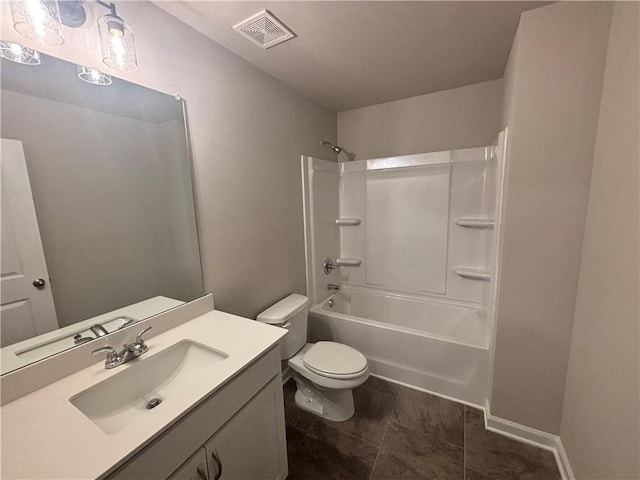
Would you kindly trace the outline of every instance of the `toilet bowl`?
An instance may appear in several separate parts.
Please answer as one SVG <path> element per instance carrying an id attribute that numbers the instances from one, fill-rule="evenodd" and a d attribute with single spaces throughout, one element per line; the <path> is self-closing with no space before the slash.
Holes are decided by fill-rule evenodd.
<path id="1" fill-rule="evenodd" d="M 281 342 L 281 356 L 292 370 L 292 375 L 297 387 L 295 402 L 301 408 L 328 420 L 343 421 L 352 417 L 355 412 L 352 390 L 366 381 L 369 376 L 369 369 L 366 357 L 357 350 L 349 346 L 335 342 L 322 341 L 315 343 L 307 343 L 308 299 L 303 295 L 291 294 L 258 315 L 257 320 L 287 329 L 288 333 Z"/>

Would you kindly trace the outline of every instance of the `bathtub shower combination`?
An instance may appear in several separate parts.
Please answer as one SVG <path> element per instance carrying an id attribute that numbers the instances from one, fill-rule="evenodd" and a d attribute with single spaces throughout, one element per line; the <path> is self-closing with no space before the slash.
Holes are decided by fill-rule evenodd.
<path id="1" fill-rule="evenodd" d="M 309 328 L 310 341 L 330 340 L 351 345 L 367 356 L 372 374 L 483 407 L 488 396 L 496 297 L 506 132 L 501 132 L 494 146 L 339 163 L 308 157 L 302 157 L 308 295 L 311 301 Z"/>

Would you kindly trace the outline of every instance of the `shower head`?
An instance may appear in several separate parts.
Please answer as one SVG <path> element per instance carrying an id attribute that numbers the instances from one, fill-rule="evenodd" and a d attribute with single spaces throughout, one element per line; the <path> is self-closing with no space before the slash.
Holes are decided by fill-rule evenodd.
<path id="1" fill-rule="evenodd" d="M 332 142 L 324 141 L 324 140 L 320 143 L 323 145 L 327 145 L 337 154 L 338 154 L 343 150 L 342 147 L 337 146 L 331 143 Z"/>

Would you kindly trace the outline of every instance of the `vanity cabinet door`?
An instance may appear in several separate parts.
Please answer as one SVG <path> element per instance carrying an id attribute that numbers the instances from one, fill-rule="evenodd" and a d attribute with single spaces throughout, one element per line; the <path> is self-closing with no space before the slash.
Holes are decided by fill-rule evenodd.
<path id="1" fill-rule="evenodd" d="M 208 476 L 206 453 L 204 448 L 201 448 L 171 475 L 168 480 L 210 480 Z"/>
<path id="2" fill-rule="evenodd" d="M 284 480 L 288 474 L 282 388 L 281 378 L 278 376 L 269 383 L 205 444 L 210 480 Z"/>

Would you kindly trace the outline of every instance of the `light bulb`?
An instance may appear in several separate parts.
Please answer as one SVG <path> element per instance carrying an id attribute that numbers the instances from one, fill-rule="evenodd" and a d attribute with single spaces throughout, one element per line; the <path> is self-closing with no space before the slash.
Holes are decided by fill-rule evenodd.
<path id="1" fill-rule="evenodd" d="M 137 67 L 137 61 L 133 33 L 123 19 L 113 14 L 106 14 L 98 20 L 98 25 L 100 34 L 103 60 L 105 64 L 112 68 L 124 71 L 134 71 Z"/>

